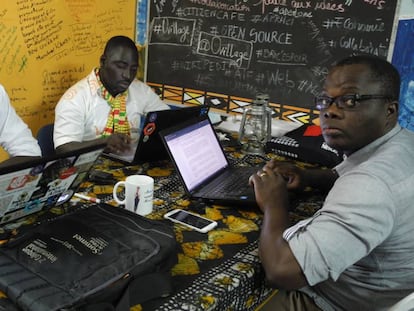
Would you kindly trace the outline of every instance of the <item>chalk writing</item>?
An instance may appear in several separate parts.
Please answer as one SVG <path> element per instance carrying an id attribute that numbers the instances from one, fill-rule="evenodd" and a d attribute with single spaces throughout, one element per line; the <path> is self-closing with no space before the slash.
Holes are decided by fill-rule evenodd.
<path id="1" fill-rule="evenodd" d="M 388 45 L 381 43 L 375 43 L 369 40 L 359 38 L 344 36 L 339 39 L 339 47 L 344 49 L 348 49 L 355 52 L 360 53 L 366 53 L 384 57 L 387 57 L 388 51 Z"/>
<path id="2" fill-rule="evenodd" d="M 291 45 L 292 43 L 292 34 L 289 32 L 281 32 L 277 30 L 267 31 L 257 30 L 256 28 L 252 28 L 249 33 L 251 38 L 252 43 L 267 43 L 272 44 Z"/>
<path id="3" fill-rule="evenodd" d="M 153 2 L 154 8 L 155 6 L 156 16 L 158 16 L 163 13 L 164 9 L 164 6 L 166 2 L 166 0 L 154 0 Z"/>
<path id="4" fill-rule="evenodd" d="M 257 61 L 260 62 L 281 65 L 305 66 L 308 64 L 308 55 L 305 53 L 299 53 L 288 51 L 280 50 L 276 50 L 268 48 L 263 49 L 257 49 L 256 51 Z"/>
<path id="5" fill-rule="evenodd" d="M 345 10 L 343 6 L 343 4 L 338 4 L 331 2 L 325 1 L 321 1 L 323 2 L 317 2 L 315 5 L 315 11 L 318 10 L 325 10 L 329 11 L 342 13 L 346 11 Z"/>
<path id="6" fill-rule="evenodd" d="M 241 40 L 245 40 L 246 38 L 246 29 L 245 27 L 241 27 L 237 25 L 223 25 L 223 26 L 221 29 L 219 34 L 223 36 L 232 37 L 230 38 Z M 211 33 L 216 34 L 218 34 L 212 31 L 211 32 Z"/>
<path id="7" fill-rule="evenodd" d="M 323 22 L 323 27 L 327 29 L 332 29 L 332 28 L 348 30 L 362 32 L 385 32 L 385 23 L 382 18 L 377 18 L 374 22 L 369 24 L 356 20 L 352 18 L 346 18 L 337 16 L 332 19 L 328 19 Z"/>
<path id="8" fill-rule="evenodd" d="M 178 7 L 175 12 L 178 17 L 194 17 L 209 18 L 213 18 L 219 20 L 239 21 L 241 22 L 246 20 L 246 14 L 238 12 L 230 12 L 222 10 L 212 10 L 203 8 L 191 7 Z"/>
<path id="9" fill-rule="evenodd" d="M 169 1 L 155 0 L 151 2 L 150 17 L 152 25 L 148 53 L 148 82 L 195 89 L 227 95 L 254 98 L 257 91 L 269 93 L 271 100 L 282 105 L 299 104 L 303 108 L 313 108 L 313 96 L 320 92 L 329 67 L 340 58 L 357 53 L 372 54 L 387 58 L 396 3 L 390 1 L 384 2 L 377 0 L 350 1 L 316 0 L 179 0 Z"/>
<path id="10" fill-rule="evenodd" d="M 380 10 L 384 9 L 386 5 L 386 1 L 384 0 L 364 0 L 364 2 L 370 5 L 371 5 L 377 9 Z"/>
<path id="11" fill-rule="evenodd" d="M 224 10 L 240 12 L 249 12 L 250 8 L 247 3 L 249 1 L 245 0 L 233 0 L 233 2 L 229 4 L 221 1 L 207 0 L 190 0 L 190 3 L 204 5 L 208 7 Z"/>
<path id="12" fill-rule="evenodd" d="M 157 43 L 176 45 L 184 45 L 191 46 L 193 39 L 195 27 L 195 20 L 193 19 L 173 18 L 169 17 L 167 18 L 154 18 L 152 22 L 151 29 L 151 44 L 159 44 Z"/>
<path id="13" fill-rule="evenodd" d="M 251 42 L 233 39 L 228 37 L 211 35 L 205 32 L 201 32 L 198 42 L 197 51 L 198 54 L 217 57 L 221 59 L 226 59 L 237 65 L 237 67 L 244 68 L 248 67 L 251 59 L 253 46 Z"/>
<path id="14" fill-rule="evenodd" d="M 313 12 L 309 10 L 308 11 L 302 10 L 300 10 L 296 8 L 292 9 L 293 8 L 277 7 L 273 9 L 273 12 L 279 14 L 283 16 L 287 16 L 297 18 L 313 18 Z"/>
<path id="15" fill-rule="evenodd" d="M 282 15 L 276 14 L 274 12 L 270 12 L 263 15 L 255 14 L 251 16 L 250 20 L 253 24 L 260 23 L 268 23 L 279 24 L 287 26 L 292 26 L 296 20 L 292 17 L 290 17 Z"/>

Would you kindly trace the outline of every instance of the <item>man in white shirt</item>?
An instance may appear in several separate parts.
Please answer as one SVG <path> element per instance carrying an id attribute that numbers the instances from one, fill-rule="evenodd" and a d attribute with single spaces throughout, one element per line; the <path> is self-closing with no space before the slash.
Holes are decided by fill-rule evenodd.
<path id="1" fill-rule="evenodd" d="M 0 85 L 0 144 L 10 157 L 8 160 L 2 162 L 1 166 L 17 163 L 27 160 L 27 157 L 41 157 L 41 150 L 35 138 L 33 138 L 31 130 L 28 127 L 18 115 L 12 106 L 9 98 L 3 86 Z"/>
<path id="2" fill-rule="evenodd" d="M 138 52 L 135 44 L 130 38 L 122 36 L 115 36 L 108 41 L 105 47 L 104 52 L 100 59 L 100 67 L 95 69 L 86 77 L 67 90 L 58 103 L 55 109 L 54 140 L 56 151 L 60 152 L 83 146 L 102 142 L 102 138 L 107 140 L 107 152 L 122 153 L 130 147 L 130 129 L 140 127 L 141 117 L 150 111 L 170 109 L 145 83 L 136 79 L 138 67 Z"/>

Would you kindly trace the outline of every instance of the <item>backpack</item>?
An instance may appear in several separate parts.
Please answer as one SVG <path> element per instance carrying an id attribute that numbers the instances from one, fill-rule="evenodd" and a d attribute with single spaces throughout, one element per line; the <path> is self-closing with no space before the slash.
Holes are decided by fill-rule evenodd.
<path id="1" fill-rule="evenodd" d="M 265 147 L 267 154 L 272 152 L 278 155 L 309 163 L 322 165 L 331 168 L 343 161 L 343 154 L 328 146 L 324 140 L 320 126 L 309 124 L 304 124 L 295 129 L 288 132 L 280 137 L 272 137 L 270 141 L 267 142 Z"/>
<path id="2" fill-rule="evenodd" d="M 129 310 L 130 306 L 158 297 L 166 296 L 172 292 L 170 269 L 177 261 L 176 241 L 172 227 L 161 221 L 151 220 L 124 209 L 100 203 L 96 205 L 89 205 L 27 229 L 5 245 L 0 248 L 0 288 L 14 304 L 24 310 L 36 311 L 63 310 Z"/>

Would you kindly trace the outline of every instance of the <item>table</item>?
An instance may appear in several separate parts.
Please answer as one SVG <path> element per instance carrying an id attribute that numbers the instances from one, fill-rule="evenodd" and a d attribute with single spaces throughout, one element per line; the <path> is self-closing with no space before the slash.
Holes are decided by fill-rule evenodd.
<path id="1" fill-rule="evenodd" d="M 162 161 L 129 166 L 100 156 L 93 169 L 111 172 L 116 180 L 122 180 L 127 176 L 133 174 L 146 174 L 154 178 L 154 211 L 147 217 L 164 221 L 163 217 L 164 213 L 174 208 L 188 209 L 217 221 L 219 226 L 205 235 L 179 225 L 173 224 L 179 246 L 178 255 L 178 264 L 171 269 L 176 292 L 172 296 L 134 307 L 134 310 L 255 310 L 273 290 L 266 285 L 258 254 L 258 240 L 262 214 L 257 207 L 244 207 L 209 205 L 202 202 L 191 202 L 186 196 L 171 161 Z M 291 219 L 295 222 L 312 214 L 321 206 L 321 196 L 311 191 L 303 196 L 291 195 L 292 210 Z M 232 165 L 256 165 L 263 164 L 271 157 L 278 157 L 270 154 L 265 156 L 249 155 L 239 152 L 237 148 L 231 145 L 224 148 Z M 78 191 L 99 198 L 104 202 L 115 205 L 112 196 L 113 183 L 100 185 L 86 180 Z M 62 209 L 51 210 L 51 213 L 63 213 Z M 304 163 L 297 163 L 304 166 L 312 166 Z M 280 160 L 286 160 L 279 156 Z M 0 303 L 6 299 L 0 299 Z"/>
<path id="2" fill-rule="evenodd" d="M 222 310 L 255 310 L 272 291 L 264 282 L 264 274 L 260 264 L 257 251 L 259 232 L 262 219 L 262 215 L 257 207 L 237 207 L 210 205 L 199 202 L 191 203 L 186 196 L 172 164 L 168 161 L 148 163 L 126 167 L 121 164 L 105 159 L 100 159 L 95 168 L 113 173 L 116 178 L 120 180 L 131 174 L 147 174 L 155 179 L 154 204 L 154 212 L 147 217 L 161 220 L 165 212 L 174 208 L 188 209 L 219 222 L 218 227 L 206 234 L 196 232 L 179 225 L 174 225 L 175 231 L 179 245 L 179 262 L 172 270 L 174 283 L 177 293 L 167 299 L 160 300 L 149 306 L 144 305 L 143 310 Z M 321 196 L 317 193 L 311 193 L 307 195 L 291 195 L 291 201 L 295 211 L 291 213 L 292 222 L 295 222 L 312 214 L 321 206 Z M 249 155 L 239 152 L 236 147 L 226 147 L 228 158 L 233 165 L 254 165 L 263 164 L 271 157 L 278 157 L 273 155 L 259 156 Z M 86 193 L 92 193 L 102 200 L 110 204 L 115 204 L 112 198 L 112 185 L 97 185 L 85 183 L 82 190 Z M 298 163 L 303 166 L 312 166 L 304 163 Z M 279 157 L 281 161 L 286 158 Z"/>

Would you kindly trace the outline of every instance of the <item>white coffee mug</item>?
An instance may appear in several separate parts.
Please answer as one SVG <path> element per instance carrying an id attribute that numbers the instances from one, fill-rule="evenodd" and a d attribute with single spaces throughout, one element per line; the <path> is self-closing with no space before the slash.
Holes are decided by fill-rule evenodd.
<path id="1" fill-rule="evenodd" d="M 119 204 L 125 205 L 126 209 L 134 212 L 140 215 L 147 215 L 151 213 L 153 208 L 153 202 L 154 180 L 152 177 L 145 175 L 132 175 L 127 177 L 125 181 L 120 181 L 116 183 L 113 189 L 113 197 L 115 201 Z M 120 200 L 117 194 L 118 187 L 124 187 L 125 198 L 124 200 Z"/>

